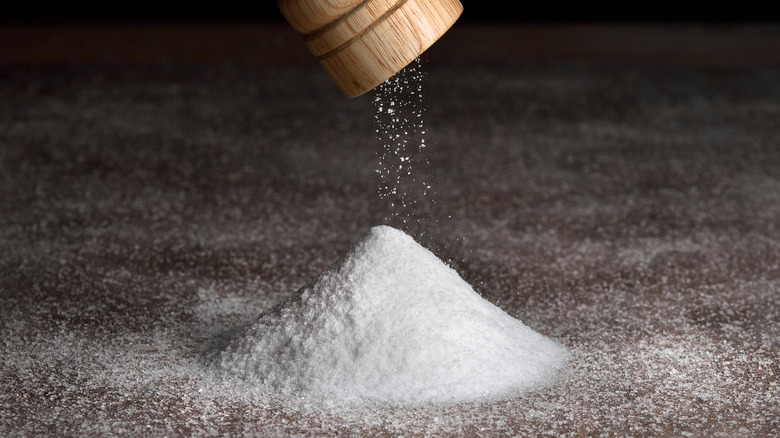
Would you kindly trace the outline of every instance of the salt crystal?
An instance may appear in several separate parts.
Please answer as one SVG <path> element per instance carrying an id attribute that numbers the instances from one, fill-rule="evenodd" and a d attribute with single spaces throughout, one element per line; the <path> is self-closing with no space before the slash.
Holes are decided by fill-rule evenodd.
<path id="1" fill-rule="evenodd" d="M 564 366 L 568 353 L 560 344 L 541 335 L 482 298 L 452 269 L 404 232 L 388 226 L 378 226 L 371 229 L 346 255 L 317 278 L 263 314 L 246 330 L 234 339 L 219 356 L 216 365 L 219 370 L 275 393 L 318 400 L 358 401 L 365 400 L 396 403 L 445 402 L 492 399 L 517 394 L 549 383 Z"/>

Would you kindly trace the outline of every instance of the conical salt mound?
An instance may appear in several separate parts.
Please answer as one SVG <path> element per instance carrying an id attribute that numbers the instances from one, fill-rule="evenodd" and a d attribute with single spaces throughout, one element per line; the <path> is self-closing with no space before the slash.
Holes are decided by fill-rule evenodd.
<path id="1" fill-rule="evenodd" d="M 441 402 L 473 400 L 505 396 L 547 383 L 564 364 L 567 354 L 564 348 L 534 331 L 482 298 L 453 270 L 403 232 L 387 226 L 373 228 L 337 263 L 320 275 L 316 281 L 304 287 L 264 314 L 222 352 L 217 365 L 224 371 L 265 386 L 274 391 L 313 398 L 346 400 L 367 399 L 392 402 Z"/>

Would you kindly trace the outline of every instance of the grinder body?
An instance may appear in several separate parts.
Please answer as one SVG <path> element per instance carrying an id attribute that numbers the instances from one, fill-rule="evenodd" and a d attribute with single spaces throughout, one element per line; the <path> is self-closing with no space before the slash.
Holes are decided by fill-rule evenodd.
<path id="1" fill-rule="evenodd" d="M 392 76 L 418 57 L 452 26 L 463 11 L 463 7 L 459 0 L 278 0 L 279 9 L 292 27 L 303 35 L 305 44 L 347 97 L 356 97 L 372 89 Z"/>

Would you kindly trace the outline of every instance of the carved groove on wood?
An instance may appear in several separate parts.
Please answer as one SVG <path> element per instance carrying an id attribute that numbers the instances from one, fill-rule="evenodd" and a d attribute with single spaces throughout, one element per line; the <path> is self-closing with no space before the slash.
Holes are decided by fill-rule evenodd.
<path id="1" fill-rule="evenodd" d="M 364 93 L 388 79 L 418 57 L 451 27 L 463 11 L 460 0 L 278 0 L 280 9 L 292 27 L 304 34 L 304 43 L 347 96 L 355 97 Z"/>

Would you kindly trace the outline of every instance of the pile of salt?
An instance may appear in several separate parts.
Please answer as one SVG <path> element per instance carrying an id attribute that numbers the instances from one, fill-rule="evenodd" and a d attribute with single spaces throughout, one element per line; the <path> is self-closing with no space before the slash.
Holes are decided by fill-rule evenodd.
<path id="1" fill-rule="evenodd" d="M 314 399 L 347 401 L 368 400 L 391 402 L 450 402 L 494 398 L 514 394 L 548 383 L 564 365 L 568 354 L 562 346 L 536 332 L 482 298 L 452 269 L 406 234 L 387 225 L 373 228 L 341 259 L 316 279 L 262 315 L 251 326 L 232 341 L 218 358 L 218 368 L 275 392 Z"/>

